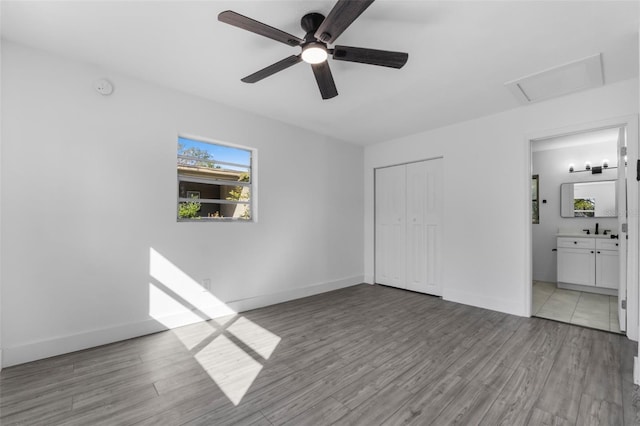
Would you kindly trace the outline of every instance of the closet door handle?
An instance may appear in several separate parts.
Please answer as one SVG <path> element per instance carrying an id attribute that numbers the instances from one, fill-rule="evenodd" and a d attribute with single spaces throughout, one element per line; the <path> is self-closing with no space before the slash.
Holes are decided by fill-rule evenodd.
<path id="1" fill-rule="evenodd" d="M 597 251 L 597 254 L 600 254 L 600 251 Z"/>
<path id="2" fill-rule="evenodd" d="M 574 241 L 574 244 L 577 244 L 577 241 Z"/>
<path id="3" fill-rule="evenodd" d="M 594 253 L 594 251 L 590 251 L 590 253 Z"/>

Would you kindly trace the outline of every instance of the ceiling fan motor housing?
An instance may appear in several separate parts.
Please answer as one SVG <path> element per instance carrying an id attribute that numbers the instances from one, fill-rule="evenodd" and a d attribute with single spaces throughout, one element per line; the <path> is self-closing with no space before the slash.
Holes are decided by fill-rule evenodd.
<path id="1" fill-rule="evenodd" d="M 308 13 L 302 17 L 300 25 L 301 24 L 302 29 L 306 32 L 305 41 L 307 42 L 316 40 L 314 34 L 325 19 L 325 16 L 319 13 Z"/>

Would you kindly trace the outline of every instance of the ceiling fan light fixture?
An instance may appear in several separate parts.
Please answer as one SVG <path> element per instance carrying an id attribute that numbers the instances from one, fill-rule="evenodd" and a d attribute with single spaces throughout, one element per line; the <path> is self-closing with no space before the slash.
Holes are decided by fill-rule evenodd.
<path id="1" fill-rule="evenodd" d="M 323 44 L 317 43 L 310 43 L 303 47 L 301 55 L 302 59 L 307 63 L 312 64 L 318 64 L 323 62 L 327 60 L 328 55 L 326 49 Z"/>

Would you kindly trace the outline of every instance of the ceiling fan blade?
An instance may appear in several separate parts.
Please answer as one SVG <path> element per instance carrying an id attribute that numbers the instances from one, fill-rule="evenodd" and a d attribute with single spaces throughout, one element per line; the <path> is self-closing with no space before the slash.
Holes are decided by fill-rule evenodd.
<path id="1" fill-rule="evenodd" d="M 329 99 L 334 97 L 338 95 L 337 89 L 335 85 L 329 65 L 327 61 L 320 63 L 311 65 L 315 77 L 323 99 Z"/>
<path id="2" fill-rule="evenodd" d="M 333 53 L 333 59 L 338 60 L 354 62 L 388 67 L 400 69 L 404 66 L 408 59 L 408 53 L 361 48 L 345 46 L 335 46 Z"/>
<path id="3" fill-rule="evenodd" d="M 315 37 L 323 42 L 332 44 L 353 21 L 372 4 L 374 0 L 339 0 L 316 31 Z"/>
<path id="4" fill-rule="evenodd" d="M 246 83 L 254 83 L 259 81 L 274 74 L 298 63 L 302 61 L 300 55 L 293 55 L 284 59 L 262 69 L 240 80 Z"/>
<path id="5" fill-rule="evenodd" d="M 220 13 L 218 16 L 219 21 L 232 25 L 240 28 L 286 44 L 292 46 L 297 46 L 303 43 L 304 40 L 280 30 L 232 11 L 228 10 Z"/>

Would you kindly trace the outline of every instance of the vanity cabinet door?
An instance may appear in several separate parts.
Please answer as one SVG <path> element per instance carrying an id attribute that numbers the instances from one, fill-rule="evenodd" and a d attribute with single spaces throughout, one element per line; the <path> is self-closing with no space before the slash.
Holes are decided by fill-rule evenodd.
<path id="1" fill-rule="evenodd" d="M 558 248 L 558 281 L 564 283 L 595 286 L 595 272 L 596 268 L 595 261 L 595 250 L 591 249 L 580 249 Z"/>
<path id="2" fill-rule="evenodd" d="M 605 288 L 618 289 L 619 279 L 619 258 L 618 251 L 612 250 L 597 250 L 596 257 L 596 286 Z"/>

